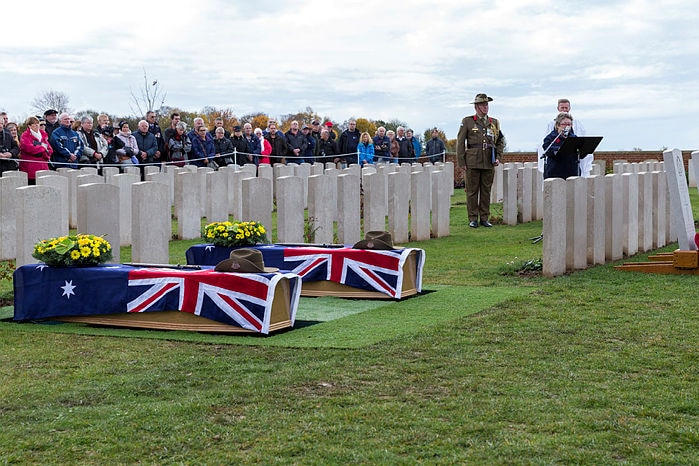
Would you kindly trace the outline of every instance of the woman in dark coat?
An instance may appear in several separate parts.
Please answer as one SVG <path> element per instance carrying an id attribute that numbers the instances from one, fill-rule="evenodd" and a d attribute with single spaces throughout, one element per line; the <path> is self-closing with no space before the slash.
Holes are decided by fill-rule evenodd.
<path id="1" fill-rule="evenodd" d="M 580 176 L 578 155 L 558 155 L 559 150 L 566 139 L 576 137 L 572 128 L 572 116 L 567 113 L 559 113 L 555 120 L 555 125 L 554 130 L 545 137 L 542 146 L 545 152 L 544 179 L 553 178 L 561 178 L 566 179 L 572 176 Z"/>

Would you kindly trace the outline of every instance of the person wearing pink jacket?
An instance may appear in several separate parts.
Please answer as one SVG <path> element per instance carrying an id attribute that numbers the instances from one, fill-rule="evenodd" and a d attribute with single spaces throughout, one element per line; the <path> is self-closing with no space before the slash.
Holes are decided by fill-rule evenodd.
<path id="1" fill-rule="evenodd" d="M 41 128 L 39 119 L 34 116 L 30 116 L 26 121 L 27 128 L 22 134 L 20 138 L 20 170 L 26 172 L 28 175 L 29 184 L 35 184 L 36 172 L 40 170 L 49 170 L 48 162 L 50 159 L 53 150 L 48 140 L 48 134 Z"/>

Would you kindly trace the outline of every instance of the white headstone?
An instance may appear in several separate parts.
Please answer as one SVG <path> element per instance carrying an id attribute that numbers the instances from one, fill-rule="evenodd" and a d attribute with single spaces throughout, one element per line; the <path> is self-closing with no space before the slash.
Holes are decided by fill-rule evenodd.
<path id="1" fill-rule="evenodd" d="M 69 214 L 69 184 L 70 180 L 68 177 L 59 175 L 54 171 L 50 171 L 51 175 L 45 175 L 36 178 L 36 185 L 47 186 L 51 186 L 59 190 L 59 194 L 55 201 L 55 207 L 60 210 L 60 217 L 64 223 L 65 228 L 68 228 Z"/>
<path id="2" fill-rule="evenodd" d="M 232 177 L 232 184 L 229 180 L 229 194 L 231 194 L 231 188 L 232 190 L 232 197 L 233 205 L 232 214 L 235 220 L 241 220 L 243 216 L 243 206 L 250 201 L 243 196 L 243 181 L 252 178 L 247 171 L 237 171 L 231 174 L 229 172 L 229 177 Z M 264 225 L 267 230 L 271 227 Z"/>
<path id="3" fill-rule="evenodd" d="M 605 240 L 605 259 L 609 261 L 615 261 L 621 259 L 623 255 L 623 244 L 624 222 L 623 220 L 624 214 L 621 175 L 617 174 L 610 174 L 605 176 L 605 215 L 606 219 Z"/>
<path id="4" fill-rule="evenodd" d="M 124 173 L 113 176 L 111 183 L 119 187 L 119 195 L 118 199 L 119 207 L 120 236 L 121 246 L 127 246 L 132 244 L 132 185 L 140 181 L 140 175 Z M 114 243 L 112 246 L 116 246 Z"/>
<path id="5" fill-rule="evenodd" d="M 638 174 L 633 171 L 622 174 L 623 218 L 623 241 L 622 246 L 624 254 L 628 256 L 632 256 L 638 253 L 639 223 L 638 215 L 639 205 L 639 191 Z"/>
<path id="6" fill-rule="evenodd" d="M 270 184 L 272 192 L 270 194 L 274 199 L 274 185 L 275 187 L 274 179 L 274 175 L 273 166 L 266 164 L 261 164 L 258 168 L 257 176 L 261 178 L 265 178 L 270 180 Z"/>
<path id="7" fill-rule="evenodd" d="M 532 176 L 537 172 L 535 166 L 532 173 L 532 168 L 525 166 L 517 170 L 517 218 L 519 223 L 528 223 L 532 221 Z"/>
<path id="8" fill-rule="evenodd" d="M 308 216 L 311 229 L 314 230 L 313 241 L 319 243 L 333 243 L 334 234 L 333 229 L 334 220 L 336 213 L 336 202 L 331 192 L 332 186 L 332 181 L 329 175 L 311 175 L 308 180 Z"/>
<path id="9" fill-rule="evenodd" d="M 22 186 L 27 186 L 28 184 L 28 175 L 26 172 L 17 170 L 9 170 L 11 171 L 7 171 L 3 172 L 2 177 L 15 177 L 20 179 L 20 182 Z"/>
<path id="10" fill-rule="evenodd" d="M 699 178 L 699 151 L 693 151 L 689 160 L 688 166 L 689 176 L 689 187 L 698 187 L 697 181 Z"/>
<path id="11" fill-rule="evenodd" d="M 99 170 L 95 167 L 91 166 L 87 166 L 87 167 L 84 166 L 79 168 L 79 170 L 83 175 L 86 174 L 97 175 Z"/>
<path id="12" fill-rule="evenodd" d="M 285 243 L 299 243 L 304 241 L 304 211 L 303 188 L 303 181 L 300 177 L 289 176 L 277 178 L 277 187 L 278 191 L 277 204 L 277 232 L 278 242 Z"/>
<path id="13" fill-rule="evenodd" d="M 517 173 L 518 169 L 509 165 L 508 167 L 504 169 L 502 174 L 503 198 L 503 223 L 506 225 L 517 225 Z"/>
<path id="14" fill-rule="evenodd" d="M 587 185 L 585 177 L 569 177 L 566 181 L 566 264 L 567 270 L 585 269 L 587 264 Z"/>
<path id="15" fill-rule="evenodd" d="M 70 228 L 77 228 L 77 198 L 76 194 L 77 190 L 77 177 L 81 175 L 80 171 L 64 167 L 56 170 L 61 176 L 66 176 L 69 180 L 69 191 L 68 195 L 69 209 L 69 224 Z"/>
<path id="16" fill-rule="evenodd" d="M 272 221 L 273 200 L 271 196 L 271 180 L 264 178 L 247 178 L 242 180 L 242 194 L 244 200 L 242 210 L 242 218 L 239 220 L 248 221 L 255 221 L 261 223 L 268 232 L 268 240 L 273 241 L 272 232 L 273 228 Z"/>
<path id="17" fill-rule="evenodd" d="M 119 168 L 117 167 L 110 166 L 108 167 L 103 167 L 102 170 L 102 175 L 105 179 L 105 183 L 110 184 L 114 184 L 112 181 L 114 176 L 118 174 L 119 174 Z"/>
<path id="18" fill-rule="evenodd" d="M 566 209 L 567 197 L 565 180 L 558 178 L 544 179 L 544 206 L 543 229 L 543 275 L 550 277 L 562 275 L 566 272 Z"/>
<path id="19" fill-rule="evenodd" d="M 649 172 L 642 172 L 638 174 L 639 180 L 639 187 L 638 232 L 639 233 L 638 242 L 639 250 L 643 252 L 651 250 L 653 246 L 653 209 L 652 174 Z"/>
<path id="20" fill-rule="evenodd" d="M 226 172 L 214 171 L 206 174 L 207 191 L 206 206 L 206 215 L 208 223 L 215 222 L 223 222 L 228 220 L 228 187 L 227 176 Z M 265 225 L 266 229 L 270 227 Z"/>
<path id="21" fill-rule="evenodd" d="M 200 176 L 199 181 L 200 199 L 201 203 L 200 210 L 200 214 L 202 217 L 206 216 L 206 208 L 208 200 L 207 191 L 207 173 L 214 172 L 213 168 L 206 166 L 208 167 L 198 167 L 197 172 Z"/>
<path id="22" fill-rule="evenodd" d="M 655 171 L 651 173 L 652 179 L 652 192 L 653 196 L 652 219 L 653 231 L 652 229 L 653 239 L 653 248 L 659 248 L 666 246 L 666 230 L 668 227 L 666 220 L 667 202 L 667 191 L 666 178 L 664 173 L 660 171 Z"/>
<path id="23" fill-rule="evenodd" d="M 170 200 L 172 206 L 174 203 L 174 172 L 169 172 L 151 171 L 145 175 L 145 181 L 151 181 L 160 183 L 166 185 L 168 188 L 168 192 L 171 197 Z M 159 168 L 156 166 L 148 166 L 145 168 Z"/>
<path id="24" fill-rule="evenodd" d="M 664 163 L 670 195 L 670 209 L 672 213 L 672 219 L 680 250 L 696 250 L 697 248 L 694 239 L 696 233 L 691 205 L 685 175 L 682 154 L 678 148 L 671 150 L 667 150 L 663 152 Z"/>
<path id="25" fill-rule="evenodd" d="M 360 218 L 360 184 L 358 175 L 347 174 L 343 174 L 336 177 L 337 185 L 337 197 L 338 217 L 337 232 L 339 244 L 353 244 L 361 239 Z"/>
<path id="26" fill-rule="evenodd" d="M 26 186 L 17 188 L 16 223 L 17 232 L 16 243 L 16 266 L 39 262 L 31 256 L 35 245 L 41 240 L 68 235 L 69 229 L 61 217 L 61 210 L 56 208 L 56 199 L 59 194 L 58 189 L 48 186 Z"/>
<path id="27" fill-rule="evenodd" d="M 16 219 L 16 211 L 18 200 L 17 188 L 24 186 L 20 177 L 3 177 L 0 177 L 0 260 L 4 260 L 15 259 L 16 255 L 17 238 Z"/>
<path id="28" fill-rule="evenodd" d="M 195 239 L 201 236 L 200 196 L 199 185 L 199 175 L 188 171 L 179 172 L 175 177 L 175 215 L 177 219 L 177 233 L 179 239 Z"/>
<path id="29" fill-rule="evenodd" d="M 442 170 L 432 171 L 431 177 L 432 179 L 432 230 L 434 237 L 442 237 L 449 236 L 450 232 L 449 228 L 450 220 L 451 194 L 453 184 L 453 180 L 449 172 Z"/>
<path id="30" fill-rule="evenodd" d="M 92 183 L 78 186 L 77 198 L 78 210 L 78 233 L 102 236 L 112 245 L 113 263 L 120 263 L 120 238 L 119 211 L 118 199 L 119 195 L 119 187 L 103 183 Z"/>
<path id="31" fill-rule="evenodd" d="M 588 264 L 605 264 L 605 216 L 606 212 L 605 205 L 605 178 L 600 175 L 594 175 L 586 178 L 587 184 L 587 260 Z"/>
<path id="32" fill-rule="evenodd" d="M 132 185 L 132 262 L 165 264 L 169 263 L 169 241 L 172 235 L 171 216 L 171 208 L 168 188 L 165 184 L 150 181 L 146 182 L 137 182 Z M 147 198 L 147 202 L 142 201 Z"/>
<path id="33" fill-rule="evenodd" d="M 431 202 L 430 197 L 425 194 L 429 191 L 430 179 L 430 174 L 425 170 L 420 172 L 413 172 L 411 175 L 410 217 L 411 223 L 411 241 L 422 241 L 430 239 L 430 214 Z"/>
<path id="34" fill-rule="evenodd" d="M 389 194 L 388 207 L 388 231 L 391 233 L 394 243 L 399 244 L 407 243 L 409 240 L 409 235 L 410 189 L 410 175 L 401 171 L 388 175 L 387 180 L 388 181 L 387 190 Z M 365 231 L 373 231 L 366 227 L 366 219 L 365 222 Z"/>
<path id="35" fill-rule="evenodd" d="M 364 226 L 364 231 L 382 231 L 386 229 L 386 217 L 387 213 L 385 176 L 377 173 L 371 173 L 363 175 L 363 204 Z"/>

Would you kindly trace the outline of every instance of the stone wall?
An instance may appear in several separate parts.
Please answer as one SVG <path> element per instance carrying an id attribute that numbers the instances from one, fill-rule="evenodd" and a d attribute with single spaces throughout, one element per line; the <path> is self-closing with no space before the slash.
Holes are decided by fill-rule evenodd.
<path id="1" fill-rule="evenodd" d="M 663 151 L 659 150 L 657 151 L 613 151 L 595 152 L 594 156 L 596 160 L 605 160 L 607 173 L 613 173 L 613 162 L 616 160 L 624 160 L 630 163 L 637 163 L 650 160 L 663 161 Z M 537 153 L 533 152 L 505 152 L 502 162 L 536 162 Z M 691 156 L 691 150 L 684 150 L 682 154 L 686 173 L 688 170 L 688 163 Z M 446 153 L 446 160 L 452 162 L 457 166 L 455 153 Z M 457 169 L 455 172 L 455 185 L 460 185 L 463 183 Z M 428 159 L 421 157 L 419 162 L 423 162 Z"/>

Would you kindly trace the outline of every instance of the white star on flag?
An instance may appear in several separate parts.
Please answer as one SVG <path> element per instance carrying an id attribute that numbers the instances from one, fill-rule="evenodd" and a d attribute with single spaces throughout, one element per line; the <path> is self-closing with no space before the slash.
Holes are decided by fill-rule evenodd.
<path id="1" fill-rule="evenodd" d="M 62 295 L 63 296 L 67 296 L 67 299 L 70 299 L 70 296 L 75 294 L 73 290 L 77 287 L 72 284 L 72 279 L 69 283 L 69 281 L 65 281 L 65 285 L 63 287 L 59 287 L 64 291 Z"/>

